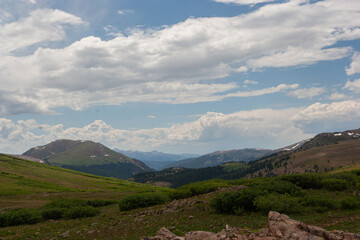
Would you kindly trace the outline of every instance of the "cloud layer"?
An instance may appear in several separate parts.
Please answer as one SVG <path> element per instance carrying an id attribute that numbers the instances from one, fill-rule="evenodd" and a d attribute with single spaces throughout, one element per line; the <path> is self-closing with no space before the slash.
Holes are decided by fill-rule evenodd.
<path id="1" fill-rule="evenodd" d="M 79 110 L 93 104 L 121 104 L 132 101 L 149 102 L 191 103 L 203 101 L 217 101 L 229 97 L 255 96 L 270 92 L 277 92 L 278 86 L 263 90 L 254 90 L 249 93 L 240 90 L 236 83 L 220 83 L 221 79 L 240 72 L 261 69 L 267 67 L 282 67 L 307 65 L 322 61 L 340 59 L 352 53 L 352 47 L 333 47 L 338 41 L 359 39 L 360 2 L 352 0 L 340 1 L 330 0 L 313 3 L 297 0 L 279 4 L 268 4 L 252 12 L 234 17 L 194 18 L 160 29 L 135 30 L 106 41 L 94 36 L 85 37 L 64 48 L 53 49 L 39 46 L 34 52 L 25 56 L 14 54 L 19 50 L 53 41 L 64 40 L 67 26 L 79 26 L 86 23 L 78 17 L 59 10 L 45 9 L 34 10 L 26 17 L 12 22 L 0 23 L 0 52 L 2 60 L 0 64 L 0 90 L 2 94 L 1 115 L 8 115 L 26 112 L 33 108 L 33 113 L 51 113 L 55 107 L 64 106 Z M 354 62 L 347 71 L 351 74 L 356 71 L 357 54 L 353 56 Z M 241 4 L 251 1 L 232 1 Z"/>
<path id="2" fill-rule="evenodd" d="M 32 120 L 14 122 L 5 118 L 0 118 L 0 152 L 24 151 L 33 146 L 44 144 L 56 139 L 89 139 L 101 142 L 113 148 L 147 150 L 160 149 L 158 150 L 175 149 L 179 146 L 185 146 L 188 151 L 195 151 L 204 146 L 210 146 L 217 150 L 222 149 L 252 147 L 275 148 L 282 147 L 310 137 L 319 132 L 318 128 L 312 128 L 313 125 L 321 125 L 324 131 L 333 131 L 343 128 L 344 124 L 357 128 L 360 120 L 360 101 L 355 99 L 350 101 L 334 102 L 330 104 L 316 103 L 306 108 L 270 109 L 260 109 L 248 111 L 241 111 L 228 114 L 209 112 L 192 121 L 172 125 L 166 128 L 131 130 L 117 129 L 101 120 L 97 120 L 83 127 L 64 128 L 62 124 L 54 125 L 39 124 Z"/>

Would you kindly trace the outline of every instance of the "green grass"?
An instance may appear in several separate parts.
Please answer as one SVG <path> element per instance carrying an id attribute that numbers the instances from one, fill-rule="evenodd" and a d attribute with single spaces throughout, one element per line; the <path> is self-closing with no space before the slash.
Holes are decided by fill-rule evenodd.
<path id="1" fill-rule="evenodd" d="M 243 162 L 234 162 L 232 163 L 226 163 L 222 165 L 223 169 L 227 172 L 231 172 L 247 168 L 248 166 L 249 165 Z"/>
<path id="2" fill-rule="evenodd" d="M 278 193 L 282 198 L 283 202 L 291 204 L 298 200 L 302 207 L 301 211 L 290 211 L 289 216 L 295 219 L 330 230 L 334 229 L 353 232 L 360 232 L 360 210 L 359 197 L 352 196 L 352 192 L 360 181 L 360 176 L 356 173 L 330 174 L 314 175 L 303 175 L 287 178 L 271 178 L 241 179 L 228 181 L 224 180 L 214 180 L 194 183 L 177 190 L 157 187 L 110 178 L 100 177 L 22 160 L 0 155 L 0 175 L 1 187 L 8 195 L 0 194 L 0 210 L 5 207 L 10 208 L 16 206 L 26 208 L 36 208 L 40 210 L 53 209 L 47 216 L 56 218 L 57 209 L 65 209 L 64 205 L 78 205 L 82 207 L 89 205 L 98 207 L 99 215 L 80 219 L 74 219 L 44 220 L 33 225 L 24 225 L 0 228 L 0 238 L 9 239 L 110 239 L 138 239 L 142 236 L 154 236 L 161 227 L 168 227 L 176 234 L 182 236 L 188 231 L 199 230 L 217 232 L 224 228 L 226 224 L 237 227 L 248 228 L 255 231 L 267 225 L 267 214 L 262 209 L 271 210 Z M 218 213 L 209 204 L 216 195 L 215 191 L 220 187 L 229 187 L 240 184 L 245 184 L 249 189 L 260 187 L 274 198 L 257 198 L 258 202 L 261 206 L 260 210 L 241 212 L 236 212 L 240 215 Z M 179 201 L 177 207 L 171 207 L 172 202 L 126 211 L 120 211 L 117 202 L 127 196 L 138 193 L 145 195 L 152 192 L 159 192 L 165 194 L 177 192 L 183 190 L 185 197 L 193 196 Z M 328 187 L 327 182 L 323 183 L 323 179 L 340 179 L 348 183 L 345 189 L 335 190 Z M 71 216 L 85 216 L 90 209 L 78 208 Z M 337 203 L 322 210 L 315 204 L 323 204 L 327 199 Z M 316 189 L 311 188 L 310 182 L 318 178 L 318 184 Z M 10 190 L 15 187 L 22 189 L 21 194 L 16 194 Z M 310 199 L 305 205 L 303 199 Z M 299 185 L 304 186 L 303 190 L 299 189 Z M 286 183 L 279 179 L 288 179 Z M 279 205 L 277 209 L 282 209 L 283 205 Z M 82 200 L 65 200 L 77 198 Z M 47 207 L 43 205 L 52 201 Z M 53 201 L 60 198 L 66 199 Z M 293 180 L 293 184 L 288 183 Z"/>
<path id="3" fill-rule="evenodd" d="M 97 176 L 39 163 L 29 161 L 6 155 L 0 154 L 0 209 L 5 208 L 15 208 L 24 205 L 27 207 L 39 206 L 45 202 L 58 197 L 83 198 L 87 199 L 100 198 L 104 196 L 110 200 L 119 199 L 130 193 L 135 193 L 141 191 L 154 191 L 167 192 L 171 190 L 165 188 L 136 183 L 120 179 Z"/>
<path id="4" fill-rule="evenodd" d="M 88 239 L 110 239 L 138 240 L 142 236 L 154 236 L 161 227 L 168 227 L 176 234 L 182 236 L 188 231 L 199 230 L 217 232 L 224 228 L 226 224 L 233 226 L 257 230 L 267 225 L 267 215 L 263 213 L 259 212 L 248 213 L 243 215 L 230 215 L 218 214 L 211 209 L 208 204 L 212 196 L 204 195 L 191 198 L 196 202 L 191 206 L 186 205 L 177 207 L 176 212 L 164 212 L 157 214 L 158 210 L 163 209 L 166 205 L 159 205 L 147 208 L 143 208 L 124 212 L 120 212 L 117 205 L 102 206 L 100 215 L 88 218 L 71 220 L 59 220 L 42 222 L 35 225 L 28 225 L 0 228 L 0 236 L 8 236 L 9 239 L 43 239 L 60 238 L 60 235 L 69 231 L 69 235 L 67 239 L 83 240 Z M 320 213 L 307 210 L 301 213 L 289 214 L 289 216 L 297 220 L 303 221 L 308 224 L 316 225 L 324 228 L 328 230 L 346 230 L 352 232 L 360 232 L 360 210 L 348 211 L 338 209 Z M 318 192 L 322 195 L 321 190 L 314 190 L 311 194 Z M 189 216 L 194 216 L 190 220 Z"/>

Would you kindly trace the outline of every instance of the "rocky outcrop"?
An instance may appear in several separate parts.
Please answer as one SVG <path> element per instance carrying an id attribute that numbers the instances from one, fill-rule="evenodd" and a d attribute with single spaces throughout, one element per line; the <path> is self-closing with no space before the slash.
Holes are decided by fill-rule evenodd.
<path id="1" fill-rule="evenodd" d="M 319 227 L 305 224 L 305 223 L 298 221 L 292 219 L 286 215 L 271 211 L 268 217 L 268 228 L 264 229 L 256 233 L 251 232 L 247 229 L 235 228 L 226 225 L 226 228 L 218 233 L 207 232 L 203 231 L 195 231 L 186 233 L 184 237 L 177 236 L 167 229 L 163 228 L 160 229 L 155 237 L 143 237 L 142 240 L 231 240 L 275 240 L 279 239 L 298 240 L 319 240 L 323 239 L 328 240 L 360 240 L 360 234 L 349 233 L 341 231 L 327 231 Z"/>
<path id="2" fill-rule="evenodd" d="M 294 239 L 315 240 L 319 239 L 334 240 L 360 240 L 360 234 L 347 233 L 342 231 L 327 231 L 324 229 L 316 226 L 308 225 L 299 221 L 294 220 L 287 216 L 276 212 L 269 212 L 268 225 L 268 229 L 269 235 L 277 238 L 278 239 Z"/>

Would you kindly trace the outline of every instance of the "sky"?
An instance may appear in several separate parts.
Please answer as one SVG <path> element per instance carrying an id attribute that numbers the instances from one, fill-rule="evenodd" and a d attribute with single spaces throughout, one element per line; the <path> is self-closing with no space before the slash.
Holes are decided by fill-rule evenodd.
<path id="1" fill-rule="evenodd" d="M 285 1 L 265 0 L 27 0 L 0 0 L 0 153 L 22 153 L 32 147 L 46 144 L 57 139 L 92 140 L 113 148 L 146 151 L 155 150 L 170 153 L 189 153 L 204 154 L 219 150 L 250 148 L 276 149 L 310 138 L 319 133 L 341 131 L 360 128 L 360 0 L 291 0 Z"/>

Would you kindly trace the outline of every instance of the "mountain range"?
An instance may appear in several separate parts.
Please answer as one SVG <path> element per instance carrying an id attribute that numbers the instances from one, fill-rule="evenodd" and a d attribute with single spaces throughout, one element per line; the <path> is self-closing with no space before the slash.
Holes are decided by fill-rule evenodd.
<path id="1" fill-rule="evenodd" d="M 314 137 L 277 150 L 257 149 L 245 149 L 225 151 L 219 151 L 198 157 L 176 161 L 174 160 L 189 155 L 179 155 L 156 152 L 122 151 L 130 157 L 110 149 L 101 144 L 90 141 L 58 140 L 43 146 L 34 147 L 23 154 L 23 158 L 88 173 L 104 176 L 126 179 L 130 178 L 135 182 L 148 183 L 174 187 L 192 182 L 216 178 L 233 179 L 244 177 L 271 176 L 286 174 L 312 172 L 325 172 L 351 165 L 360 163 L 360 129 L 355 129 L 342 132 L 326 133 L 319 134 Z M 156 172 L 146 164 L 135 158 L 140 158 L 156 167 L 160 170 L 166 163 L 169 168 Z"/>
<path id="2" fill-rule="evenodd" d="M 154 171 L 144 163 L 138 160 L 130 158 L 120 153 L 114 151 L 101 144 L 90 141 L 79 141 L 62 139 L 50 143 L 43 146 L 39 146 L 32 148 L 24 153 L 23 154 L 24 156 L 39 159 L 50 165 L 57 166 L 83 172 L 110 177 L 114 177 L 122 179 L 126 179 L 135 174 L 151 171 Z"/>
<path id="3" fill-rule="evenodd" d="M 245 149 L 241 149 L 225 151 L 218 151 L 208 154 L 195 158 L 191 158 L 178 161 L 172 163 L 166 166 L 169 167 L 173 167 L 194 168 L 203 168 L 215 166 L 223 164 L 229 162 L 249 162 L 263 157 L 271 154 L 275 152 L 273 150 L 263 149 L 257 149 L 247 148 Z"/>
<path id="4" fill-rule="evenodd" d="M 174 187 L 178 187 L 193 182 L 218 178 L 219 179 L 236 179 L 246 177 L 276 176 L 284 174 L 288 174 L 312 172 L 326 172 L 354 165 L 360 164 L 360 129 L 341 132 L 327 133 L 318 134 L 314 138 L 302 141 L 275 151 L 271 154 L 247 163 L 241 162 L 226 163 L 218 166 L 196 169 L 181 168 L 177 167 L 169 168 L 159 172 L 144 173 L 135 175 L 130 179 L 137 182 Z"/>
<path id="5" fill-rule="evenodd" d="M 114 150 L 127 156 L 131 158 L 134 158 L 139 160 L 145 163 L 150 167 L 156 170 L 160 170 L 166 167 L 173 162 L 176 161 L 189 158 L 194 158 L 199 156 L 200 155 L 192 154 L 175 154 L 163 153 L 158 151 L 144 152 L 133 150 L 120 150 L 116 148 Z"/>

